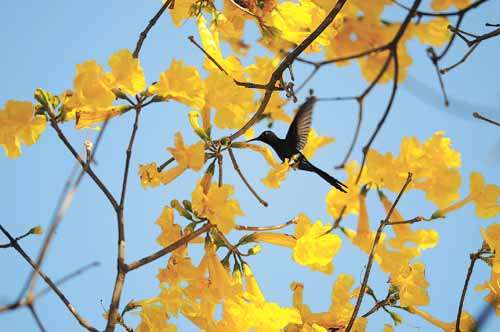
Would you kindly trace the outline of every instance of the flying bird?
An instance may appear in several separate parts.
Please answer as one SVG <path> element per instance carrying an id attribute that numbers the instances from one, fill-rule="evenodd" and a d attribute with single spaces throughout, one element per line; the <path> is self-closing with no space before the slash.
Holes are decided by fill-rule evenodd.
<path id="1" fill-rule="evenodd" d="M 279 138 L 273 131 L 267 130 L 263 132 L 257 137 L 246 142 L 256 141 L 260 141 L 270 145 L 282 161 L 286 159 L 294 161 L 294 167 L 305 171 L 314 172 L 329 183 L 334 187 L 342 192 L 346 192 L 347 186 L 324 171 L 313 165 L 301 152 L 306 145 L 311 126 L 313 106 L 317 100 L 315 96 L 309 96 L 306 100 L 298 109 L 286 135 L 285 139 Z"/>

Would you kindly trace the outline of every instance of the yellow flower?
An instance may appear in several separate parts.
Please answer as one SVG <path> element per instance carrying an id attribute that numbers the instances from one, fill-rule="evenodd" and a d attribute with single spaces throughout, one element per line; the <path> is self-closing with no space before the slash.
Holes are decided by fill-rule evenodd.
<path id="1" fill-rule="evenodd" d="M 300 214 L 297 221 L 295 236 L 297 241 L 293 249 L 293 258 L 296 263 L 330 275 L 333 271 L 333 266 L 332 261 L 340 249 L 342 242 L 339 235 L 327 233 L 331 228 L 330 224 L 323 225 L 321 221 L 317 220 L 314 224 L 304 214 Z"/>
<path id="2" fill-rule="evenodd" d="M 456 332 L 456 322 L 447 323 L 440 320 L 436 318 L 430 314 L 416 307 L 411 306 L 407 308 L 409 312 L 418 315 L 424 319 L 428 322 L 441 329 L 445 332 Z M 460 331 L 465 332 L 471 332 L 475 331 L 475 322 L 473 316 L 464 310 L 461 315 L 460 322 Z"/>
<path id="3" fill-rule="evenodd" d="M 471 0 L 432 0 L 431 6 L 433 10 L 439 11 L 444 10 L 452 6 L 456 7 L 457 9 L 461 9 L 465 7 L 470 4 Z"/>
<path id="4" fill-rule="evenodd" d="M 237 293 L 238 287 L 233 287 L 235 286 L 232 279 L 229 274 L 229 271 L 224 268 L 219 259 L 215 251 L 215 245 L 211 244 L 205 246 L 205 255 L 207 262 L 207 268 L 210 282 L 210 286 L 209 290 L 214 298 L 222 300 L 235 296 Z"/>
<path id="5" fill-rule="evenodd" d="M 179 176 L 187 169 L 191 169 L 198 172 L 202 167 L 205 161 L 205 155 L 204 151 L 205 147 L 203 140 L 190 146 L 185 146 L 181 133 L 176 133 L 175 138 L 175 147 L 166 149 L 171 152 L 174 158 L 177 162 L 176 166 L 165 171 L 161 172 L 158 171 L 156 163 L 152 163 L 139 166 L 139 174 L 143 188 L 152 187 L 157 187 L 160 183 L 166 185 Z"/>
<path id="6" fill-rule="evenodd" d="M 267 84 L 270 79 L 272 74 L 280 62 L 280 58 L 277 57 L 271 58 L 267 56 L 261 56 L 263 57 L 255 56 L 255 63 L 245 68 L 249 75 L 252 82 L 260 84 Z"/>
<path id="7" fill-rule="evenodd" d="M 161 74 L 158 83 L 149 87 L 149 93 L 156 94 L 166 99 L 172 99 L 185 104 L 196 109 L 200 110 L 204 107 L 205 101 L 205 89 L 204 84 L 197 70 L 194 66 L 185 66 L 183 60 L 177 61 L 173 58 L 170 68 L 162 73 Z"/>
<path id="8" fill-rule="evenodd" d="M 488 226 L 485 230 L 481 228 L 481 232 L 484 239 L 491 251 L 495 253 L 492 262 L 492 271 L 495 273 L 500 274 L 500 224 L 493 224 Z"/>
<path id="9" fill-rule="evenodd" d="M 283 163 L 279 164 L 277 164 L 271 168 L 266 178 L 262 179 L 262 182 L 268 187 L 276 189 L 280 187 L 282 181 L 284 181 L 287 176 L 290 169 L 290 165 L 287 158 Z"/>
<path id="10" fill-rule="evenodd" d="M 497 203 L 500 196 L 500 187 L 492 184 L 486 184 L 483 176 L 477 172 L 472 172 L 470 175 L 470 193 L 463 199 L 445 208 L 436 211 L 433 215 L 435 217 L 441 217 L 446 215 L 451 212 L 461 208 L 467 204 L 474 202 L 476 207 L 475 214 L 480 218 L 490 218 L 500 214 L 500 205 Z"/>
<path id="11" fill-rule="evenodd" d="M 352 313 L 354 306 L 350 303 L 351 299 L 357 296 L 356 292 L 353 291 L 352 288 L 354 284 L 354 279 L 351 275 L 345 274 L 339 274 L 333 286 L 331 296 L 332 301 L 330 307 L 329 311 L 334 314 L 334 321 L 338 324 L 346 326 L 348 322 Z"/>
<path id="12" fill-rule="evenodd" d="M 88 128 L 97 123 L 103 122 L 121 114 L 130 109 L 130 106 L 126 105 L 120 106 L 114 106 L 102 107 L 94 108 L 90 106 L 85 106 L 79 107 L 75 110 L 76 114 L 75 116 L 77 129 Z"/>
<path id="13" fill-rule="evenodd" d="M 434 46 L 440 47 L 444 45 L 449 39 L 451 34 L 447 27 L 450 23 L 447 18 L 441 17 L 437 17 L 427 22 L 418 24 L 413 26 L 412 29 L 420 41 L 420 42 Z"/>
<path id="14" fill-rule="evenodd" d="M 109 59 L 109 65 L 111 69 L 111 79 L 113 86 L 118 88 L 125 93 L 130 95 L 134 95 L 144 90 L 146 84 L 143 70 L 138 59 L 133 58 L 132 53 L 126 49 L 122 49 L 113 54 Z"/>
<path id="15" fill-rule="evenodd" d="M 210 139 L 206 132 L 205 131 L 199 124 L 200 113 L 196 111 L 190 111 L 188 114 L 189 121 L 192 128 L 198 136 L 204 140 L 208 140 Z"/>
<path id="16" fill-rule="evenodd" d="M 198 184 L 192 194 L 192 206 L 194 211 L 199 217 L 206 218 L 213 224 L 217 225 L 218 229 L 224 233 L 227 233 L 233 229 L 235 224 L 235 217 L 244 215 L 240 208 L 238 201 L 230 198 L 234 192 L 233 186 L 225 184 L 220 187 L 215 183 L 212 183 L 208 192 L 204 194 L 202 186 Z"/>
<path id="17" fill-rule="evenodd" d="M 273 154 L 271 150 L 263 145 L 259 145 L 246 143 L 245 146 L 246 147 L 253 151 L 260 153 L 269 164 L 270 165 L 276 168 L 279 164 L 277 160 L 275 159 Z"/>
<path id="18" fill-rule="evenodd" d="M 421 250 L 432 248 L 438 244 L 439 240 L 439 233 L 432 229 L 421 229 L 414 231 L 411 228 L 410 224 L 400 224 L 391 226 L 396 236 L 393 238 L 388 240 L 388 244 L 392 246 L 393 248 L 401 250 L 406 250 L 409 243 L 414 243 L 419 250 L 414 252 L 416 254 Z M 386 212 L 388 213 L 393 204 L 383 192 L 379 191 L 379 197 L 383 205 Z M 393 209 L 391 221 L 401 221 L 406 219 L 396 209 Z"/>
<path id="19" fill-rule="evenodd" d="M 169 207 L 164 207 L 163 211 L 155 223 L 161 228 L 161 233 L 157 240 L 158 244 L 165 247 L 171 244 L 177 240 L 181 237 L 181 233 L 182 231 L 180 226 L 174 223 L 174 210 Z"/>
<path id="20" fill-rule="evenodd" d="M 176 332 L 177 330 L 176 326 L 167 322 L 168 318 L 169 318 L 164 308 L 162 306 L 152 303 L 154 304 L 145 304 L 141 306 L 142 309 L 140 315 L 141 321 L 139 325 L 135 331 L 140 332 Z"/>
<path id="21" fill-rule="evenodd" d="M 326 15 L 325 11 L 316 5 L 312 1 L 302 0 L 297 3 L 286 1 L 279 4 L 276 7 L 265 20 L 266 24 L 275 28 L 279 31 L 280 38 L 297 45 L 301 43 L 313 30 L 317 28 L 317 24 L 323 20 Z M 323 32 L 308 48 L 307 51 L 319 52 L 321 46 L 326 46 L 330 44 L 327 33 Z M 332 24 L 327 30 L 334 29 Z"/>
<path id="22" fill-rule="evenodd" d="M 231 1 L 225 0 L 223 13 L 219 13 L 215 18 L 215 25 L 219 33 L 221 38 L 230 45 L 233 51 L 237 54 L 245 55 L 250 47 L 243 41 L 245 17 L 240 14 L 241 12 Z M 232 12 L 227 9 L 232 7 L 239 11 L 238 13 Z"/>
<path id="23" fill-rule="evenodd" d="M 394 192 L 399 191 L 404 181 L 403 177 L 406 178 L 407 174 L 405 170 L 396 168 L 400 165 L 396 164 L 392 153 L 381 154 L 377 150 L 371 149 L 368 152 L 366 160 L 366 173 L 373 185 L 382 188 L 387 188 Z"/>
<path id="24" fill-rule="evenodd" d="M 174 23 L 176 27 L 180 27 L 182 25 L 183 21 L 187 19 L 192 16 L 191 11 L 191 7 L 194 5 L 195 1 L 193 0 L 175 0 L 175 4 L 168 9 L 170 13 L 172 20 Z M 162 0 L 164 4 L 168 0 Z"/>
<path id="25" fill-rule="evenodd" d="M 460 153 L 451 147 L 451 140 L 445 136 L 443 132 L 439 131 L 422 144 L 415 137 L 404 137 L 401 143 L 399 156 L 393 158 L 390 153 L 383 156 L 375 151 L 370 151 L 367 160 L 367 177 L 380 186 L 386 187 L 394 192 L 398 192 L 405 181 L 408 172 L 413 172 L 413 180 L 409 187 L 419 189 L 426 193 L 426 198 L 432 201 L 440 208 L 447 206 L 452 202 L 459 198 L 459 192 L 461 177 L 458 169 L 461 164 Z"/>
<path id="26" fill-rule="evenodd" d="M 486 184 L 484 178 L 481 174 L 477 172 L 473 172 L 470 176 L 470 195 L 475 204 L 476 208 L 475 212 L 478 217 L 483 218 L 490 218 L 500 214 L 500 204 L 498 203 L 500 196 L 500 187 L 493 184 Z"/>
<path id="27" fill-rule="evenodd" d="M 93 109 L 109 107 L 115 99 L 115 95 L 111 90 L 111 83 L 109 79 L 106 75 L 101 65 L 98 65 L 95 60 L 90 60 L 78 65 L 77 63 L 76 68 L 77 72 L 74 81 L 74 93 L 69 99 L 66 106 L 71 109 L 85 106 L 89 106 Z"/>
<path id="28" fill-rule="evenodd" d="M 175 148 L 166 148 L 173 156 L 177 162 L 179 166 L 185 169 L 189 168 L 195 171 L 199 171 L 205 163 L 205 156 L 204 151 L 205 145 L 203 141 L 199 141 L 199 142 L 193 145 L 189 146 L 185 146 L 181 133 L 175 133 Z"/>
<path id="29" fill-rule="evenodd" d="M 175 250 L 170 257 L 168 261 L 167 265 L 164 269 L 160 269 L 157 278 L 162 284 L 165 283 L 170 285 L 171 287 L 180 286 L 182 281 L 190 281 L 199 279 L 203 278 L 203 274 L 197 268 L 193 266 L 191 259 L 187 254 L 187 245 L 186 247 Z"/>
<path id="30" fill-rule="evenodd" d="M 500 273 L 496 272 L 492 268 L 491 275 L 490 279 L 483 284 L 476 286 L 476 291 L 485 291 L 485 290 L 489 291 L 488 295 L 484 299 L 491 304 L 494 308 L 497 316 L 500 316 L 500 303 L 497 301 L 500 296 Z M 497 257 L 498 255 L 498 250 L 495 254 L 495 260 L 499 260 Z M 498 261 L 496 263 L 498 266 Z"/>
<path id="31" fill-rule="evenodd" d="M 398 273 L 391 275 L 390 283 L 399 288 L 400 305 L 404 307 L 408 306 L 423 305 L 429 305 L 429 297 L 427 291 L 429 284 L 425 278 L 425 266 L 421 263 L 416 263 L 412 265 L 409 265 Z"/>
<path id="32" fill-rule="evenodd" d="M 26 102 L 10 100 L 6 102 L 4 109 L 0 109 L 0 145 L 3 147 L 8 158 L 14 159 L 21 155 L 21 143 L 28 145 L 35 144 L 46 127 L 46 121 L 44 116 L 38 115 L 34 116 L 34 105 L 30 102 Z"/>
<path id="33" fill-rule="evenodd" d="M 243 265 L 244 278 L 246 289 L 240 296 L 231 298 L 224 301 L 223 316 L 223 321 L 234 328 L 223 331 L 254 331 L 258 332 L 277 331 L 281 331 L 289 324 L 301 324 L 301 319 L 299 313 L 295 308 L 284 308 L 275 303 L 267 302 L 261 291 L 256 279 L 248 265 Z"/>
<path id="34" fill-rule="evenodd" d="M 206 103 L 217 110 L 214 119 L 214 123 L 220 128 L 240 128 L 248 118 L 254 107 L 253 98 L 253 90 L 236 85 L 230 77 L 219 71 L 210 73 L 204 82 L 207 90 Z"/>
<path id="35" fill-rule="evenodd" d="M 159 186 L 161 183 L 160 177 L 160 173 L 158 172 L 157 165 L 156 163 L 149 163 L 151 164 L 140 165 L 139 167 L 139 171 L 138 171 L 142 187 L 145 189 L 148 187 L 154 187 L 152 188 Z"/>
<path id="36" fill-rule="evenodd" d="M 349 187 L 348 193 L 344 193 L 332 188 L 328 193 L 326 197 L 327 211 L 335 220 L 343 212 L 344 216 L 351 214 L 358 214 L 359 210 L 359 184 L 356 184 L 356 178 L 359 170 L 359 166 L 355 160 L 352 160 L 345 165 L 345 170 L 348 176 L 346 181 L 342 181 Z M 365 183 L 363 176 L 359 183 Z"/>
<path id="37" fill-rule="evenodd" d="M 329 329 L 341 330 L 345 328 L 352 314 L 354 306 L 350 301 L 357 297 L 358 290 L 351 290 L 354 284 L 354 278 L 350 275 L 340 274 L 337 278 L 332 288 L 331 297 L 331 304 L 328 312 L 313 313 L 308 306 L 303 303 L 303 285 L 299 283 L 292 283 L 291 288 L 293 292 L 293 306 L 299 310 L 303 322 L 301 326 L 289 326 L 290 331 L 297 332 L 311 331 L 311 332 L 331 330 Z M 364 327 L 366 323 L 365 319 L 357 319 L 354 325 L 353 331 L 364 331 Z"/>
<path id="38" fill-rule="evenodd" d="M 323 136 L 318 135 L 316 131 L 313 129 L 311 129 L 308 135 L 308 138 L 307 143 L 304 148 L 303 153 L 305 155 L 307 159 L 311 159 L 313 157 L 316 152 L 316 150 L 329 144 L 333 143 L 335 140 L 333 137 Z"/>
<path id="39" fill-rule="evenodd" d="M 296 245 L 296 240 L 293 236 L 286 234 L 281 233 L 265 232 L 257 232 L 257 233 L 253 235 L 253 240 L 257 242 L 263 242 L 271 244 L 276 245 L 292 248 Z"/>
<path id="40" fill-rule="evenodd" d="M 213 57 L 218 64 L 226 71 L 231 78 L 245 81 L 244 69 L 239 59 L 233 55 L 226 58 L 223 57 L 220 46 L 217 19 L 211 25 L 209 30 L 206 25 L 206 21 L 204 17 L 200 15 L 198 18 L 198 28 L 204 50 Z M 206 69 L 213 73 L 221 73 L 221 71 L 211 60 L 207 58 L 204 65 Z"/>

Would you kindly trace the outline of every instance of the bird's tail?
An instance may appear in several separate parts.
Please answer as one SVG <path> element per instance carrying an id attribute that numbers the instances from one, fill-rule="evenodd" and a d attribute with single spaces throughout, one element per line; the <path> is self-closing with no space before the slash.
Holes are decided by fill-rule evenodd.
<path id="1" fill-rule="evenodd" d="M 318 168 L 311 163 L 306 159 L 304 158 L 300 164 L 299 169 L 300 169 L 316 173 L 317 174 L 334 187 L 339 190 L 345 193 L 347 193 L 347 191 L 348 187 L 340 181 L 330 175 L 324 171 Z"/>
<path id="2" fill-rule="evenodd" d="M 337 189 L 345 193 L 347 193 L 347 191 L 348 187 L 340 181 L 337 179 L 333 177 L 324 171 L 316 167 L 314 167 L 313 171 Z"/>

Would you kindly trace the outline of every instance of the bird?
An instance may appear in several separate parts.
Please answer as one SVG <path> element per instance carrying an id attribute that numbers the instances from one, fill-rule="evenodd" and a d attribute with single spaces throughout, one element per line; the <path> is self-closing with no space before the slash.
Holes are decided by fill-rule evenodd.
<path id="1" fill-rule="evenodd" d="M 311 95 L 306 100 L 298 109 L 284 139 L 279 138 L 273 131 L 267 130 L 263 132 L 257 137 L 246 142 L 259 141 L 268 144 L 276 153 L 282 161 L 289 160 L 293 160 L 294 166 L 300 170 L 312 172 L 318 175 L 338 190 L 347 193 L 348 187 L 340 181 L 314 165 L 303 155 L 302 151 L 306 144 L 311 127 L 313 107 L 317 100 L 315 96 Z"/>

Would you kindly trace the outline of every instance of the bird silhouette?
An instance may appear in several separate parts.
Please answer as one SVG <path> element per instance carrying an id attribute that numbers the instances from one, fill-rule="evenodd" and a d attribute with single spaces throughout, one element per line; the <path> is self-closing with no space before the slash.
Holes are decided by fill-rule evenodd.
<path id="1" fill-rule="evenodd" d="M 309 96 L 303 104 L 299 107 L 284 139 L 279 138 L 273 131 L 267 130 L 263 132 L 257 137 L 246 142 L 256 141 L 260 141 L 270 145 L 282 161 L 286 159 L 294 161 L 294 167 L 305 171 L 314 172 L 334 187 L 342 192 L 346 192 L 347 186 L 324 171 L 315 166 L 303 155 L 301 151 L 306 145 L 311 126 L 313 106 L 318 99 L 314 96 Z"/>

